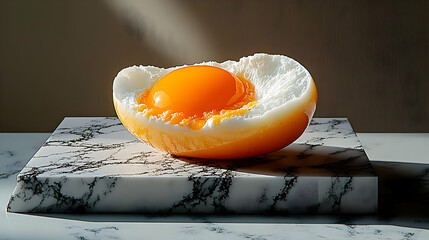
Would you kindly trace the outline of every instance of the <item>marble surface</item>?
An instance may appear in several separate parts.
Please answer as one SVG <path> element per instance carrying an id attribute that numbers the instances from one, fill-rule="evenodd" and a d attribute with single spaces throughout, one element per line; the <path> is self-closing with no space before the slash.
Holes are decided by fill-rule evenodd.
<path id="1" fill-rule="evenodd" d="M 388 162 L 417 163 L 424 164 L 428 164 L 429 154 L 427 154 L 429 143 L 429 133 L 403 133 L 399 134 L 385 133 L 361 133 L 357 135 L 363 144 L 364 148 L 369 158 L 374 160 Z"/>
<path id="2" fill-rule="evenodd" d="M 303 135 L 293 144 L 277 152 L 252 158 L 237 160 L 210 160 L 186 158 L 179 158 L 154 149 L 136 139 L 125 129 L 117 118 L 98 118 L 66 118 L 18 175 L 18 183 L 8 206 L 9 212 L 71 212 L 168 213 L 270 213 L 274 214 L 305 213 L 374 213 L 377 209 L 377 177 L 360 143 L 347 119 L 315 118 Z"/>
<path id="3" fill-rule="evenodd" d="M 139 214 L 128 215 L 120 214 L 48 214 L 42 215 L 10 213 L 5 211 L 7 203 L 16 183 L 17 174 L 51 134 L 8 134 L 0 133 L 0 239 L 18 240 L 23 239 L 142 239 L 217 239 L 221 238 L 234 239 L 429 239 L 429 197 L 425 190 L 429 189 L 427 169 L 429 169 L 429 149 L 426 147 L 415 149 L 411 143 L 418 142 L 417 138 L 428 142 L 429 134 L 423 134 L 415 138 L 411 135 L 403 134 L 358 134 L 363 146 L 369 157 L 380 180 L 379 196 L 380 202 L 378 214 L 364 216 L 330 215 L 322 216 L 294 215 L 296 216 L 230 215 L 215 216 L 209 215 L 171 215 L 167 216 Z M 409 155 L 405 158 L 398 159 L 398 155 L 406 151 Z M 419 159 L 418 163 L 410 162 L 409 158 Z M 375 160 L 370 156 L 379 156 Z M 404 138 L 410 141 L 403 141 Z"/>

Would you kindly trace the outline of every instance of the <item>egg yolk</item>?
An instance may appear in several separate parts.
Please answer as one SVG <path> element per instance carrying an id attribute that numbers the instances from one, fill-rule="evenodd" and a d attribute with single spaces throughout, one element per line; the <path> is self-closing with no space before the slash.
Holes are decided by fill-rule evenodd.
<path id="1" fill-rule="evenodd" d="M 146 90 L 137 97 L 137 101 L 139 104 L 139 111 L 144 111 L 150 115 L 156 116 L 173 124 L 186 125 L 192 129 L 197 130 L 204 126 L 207 120 L 213 117 L 213 122 L 218 124 L 222 119 L 229 118 L 243 114 L 255 104 L 254 86 L 250 82 L 231 73 L 223 69 L 211 66 L 198 65 L 181 68 L 169 73 L 159 80 L 150 90 Z"/>

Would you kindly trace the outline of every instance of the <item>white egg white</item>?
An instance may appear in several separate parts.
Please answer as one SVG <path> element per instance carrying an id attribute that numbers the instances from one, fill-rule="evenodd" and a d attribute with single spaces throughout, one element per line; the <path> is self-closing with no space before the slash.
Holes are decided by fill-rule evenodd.
<path id="1" fill-rule="evenodd" d="M 189 141 L 190 137 L 194 137 L 189 146 L 193 146 L 190 150 L 199 148 L 202 143 L 198 141 L 198 137 L 213 137 L 213 142 L 218 138 L 234 140 L 238 134 L 243 138 L 253 134 L 264 126 L 276 123 L 280 119 L 292 114 L 311 98 L 311 88 L 315 88 L 311 75 L 303 66 L 296 61 L 286 56 L 259 53 L 251 56 L 241 58 L 239 61 L 226 61 L 222 63 L 212 62 L 202 62 L 194 65 L 209 65 L 224 69 L 251 82 L 255 87 L 255 97 L 257 104 L 243 115 L 222 120 L 219 124 L 213 124 L 212 118 L 199 130 L 192 130 L 186 126 L 172 125 L 154 116 L 148 116 L 137 110 L 138 104 L 136 98 L 137 94 L 152 87 L 157 81 L 170 72 L 188 65 L 179 66 L 165 69 L 152 66 L 134 66 L 126 68 L 120 71 L 114 80 L 113 89 L 113 95 L 116 106 L 140 124 L 147 126 L 152 126 L 159 130 L 167 132 L 173 135 L 182 136 Z"/>

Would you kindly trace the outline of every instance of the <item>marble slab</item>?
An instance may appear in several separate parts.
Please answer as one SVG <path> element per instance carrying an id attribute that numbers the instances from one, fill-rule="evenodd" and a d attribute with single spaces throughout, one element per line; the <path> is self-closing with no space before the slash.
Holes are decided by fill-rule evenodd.
<path id="1" fill-rule="evenodd" d="M 54 132 L 18 175 L 17 184 L 7 207 L 8 212 L 101 212 L 150 213 L 269 213 L 276 214 L 299 213 L 373 213 L 377 211 L 377 201 L 378 179 L 360 143 L 347 119 L 315 118 L 302 136 L 293 144 L 279 151 L 253 158 L 237 160 L 208 160 L 184 158 L 178 158 L 156 150 L 134 138 L 123 126 L 117 118 L 65 118 Z"/>

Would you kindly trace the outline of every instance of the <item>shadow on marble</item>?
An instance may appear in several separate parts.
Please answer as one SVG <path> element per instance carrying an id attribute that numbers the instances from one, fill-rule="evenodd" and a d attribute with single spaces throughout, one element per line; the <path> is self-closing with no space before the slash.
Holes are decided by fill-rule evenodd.
<path id="1" fill-rule="evenodd" d="M 363 150 L 350 148 L 305 144 L 292 144 L 287 147 L 275 152 L 251 158 L 239 159 L 225 159 L 221 160 L 188 158 L 176 156 L 176 158 L 186 162 L 204 167 L 211 167 L 245 173 L 272 176 L 315 176 L 336 177 L 359 176 L 375 176 L 374 171 Z"/>
<path id="2" fill-rule="evenodd" d="M 400 216 L 413 218 L 414 217 L 425 217 L 429 218 L 429 164 L 390 162 L 372 161 L 372 164 L 379 177 L 379 215 L 388 218 Z"/>

